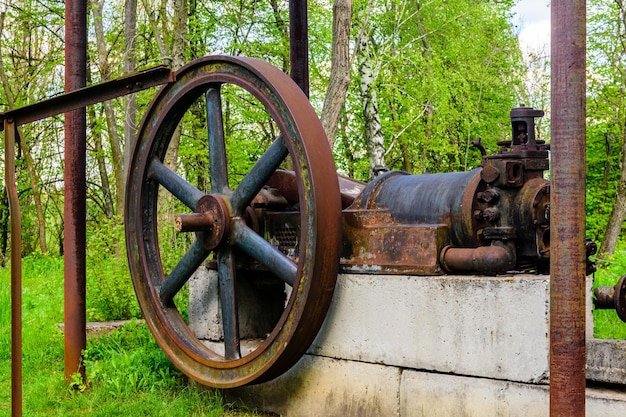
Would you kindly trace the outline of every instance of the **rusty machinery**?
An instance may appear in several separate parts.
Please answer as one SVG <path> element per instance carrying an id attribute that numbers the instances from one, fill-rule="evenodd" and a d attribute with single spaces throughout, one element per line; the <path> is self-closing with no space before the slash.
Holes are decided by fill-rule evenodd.
<path id="1" fill-rule="evenodd" d="M 290 368 L 310 346 L 324 320 L 339 271 L 387 274 L 437 274 L 452 272 L 497 274 L 512 271 L 547 271 L 550 252 L 550 186 L 543 173 L 548 169 L 548 145 L 535 138 L 534 119 L 544 113 L 524 106 L 511 110 L 512 135 L 494 156 L 483 153 L 481 166 L 469 172 L 413 175 L 398 171 L 384 172 L 368 184 L 338 176 L 322 126 L 306 96 L 288 76 L 265 62 L 256 59 L 215 56 L 195 60 L 178 71 L 175 82 L 163 87 L 151 104 L 140 129 L 129 172 L 125 210 L 127 248 L 133 280 L 142 311 L 155 338 L 170 359 L 191 378 L 214 387 L 231 387 L 270 380 Z M 276 139 L 240 180 L 229 177 L 228 136 L 223 122 L 222 91 L 234 88 L 245 91 L 261 104 L 277 128 Z M 217 272 L 222 335 L 217 348 L 198 339 L 177 308 L 177 295 L 202 264 Z M 206 109 L 209 161 L 207 189 L 198 188 L 196 178 L 188 179 L 168 167 L 164 158 L 184 114 L 194 109 L 198 99 Z M 158 234 L 164 223 L 158 212 L 164 194 L 186 206 L 173 220 L 177 231 L 191 233 L 192 242 L 173 267 L 164 267 Z M 273 302 L 270 317 L 252 334 L 240 328 L 240 322 L 252 320 L 240 305 L 239 286 L 248 281 Z"/>
<path id="2" fill-rule="evenodd" d="M 543 175 L 549 167 L 549 146 L 535 137 L 534 120 L 544 112 L 523 106 L 511 110 L 512 137 L 499 143 L 499 152 L 488 156 L 478 141 L 482 156 L 481 166 L 469 172 L 412 175 L 399 171 L 384 172 L 368 184 L 337 175 L 329 145 L 319 119 L 299 86 L 280 70 L 261 60 L 241 57 L 211 56 L 192 61 L 173 76 L 164 68 L 137 75 L 141 87 L 167 83 L 155 97 L 141 125 L 128 176 L 125 211 L 127 249 L 133 282 L 144 317 L 160 347 L 184 373 L 203 384 L 226 388 L 267 381 L 288 370 L 309 347 L 322 324 L 331 301 L 338 272 L 427 275 L 457 272 L 463 273 L 548 272 L 550 252 L 550 185 Z M 231 177 L 228 156 L 229 136 L 223 125 L 222 91 L 234 89 L 244 91 L 266 112 L 276 130 L 276 139 L 255 161 L 252 168 L 238 179 Z M 182 289 L 200 266 L 206 266 L 218 275 L 221 339 L 210 345 L 198 339 L 177 307 Z M 197 112 L 199 102 L 206 108 L 204 141 L 208 143 L 209 162 L 204 187 L 169 168 L 164 159 L 185 113 Z M 8 124 L 15 120 L 22 124 L 123 93 L 132 77 L 66 95 L 0 115 Z M 185 208 L 170 222 L 179 233 L 191 232 L 189 248 L 170 266 L 164 266 L 159 236 L 164 225 L 160 209 L 165 194 Z M 615 308 L 624 319 L 626 278 L 615 286 L 596 289 L 596 308 Z M 253 315 L 237 304 L 259 301 L 265 312 Z M 261 297 L 242 296 L 240 288 L 246 284 Z M 252 331 L 240 323 L 258 320 Z M 587 242 L 587 255 L 593 254 L 596 246 Z"/>
<path id="3" fill-rule="evenodd" d="M 118 80 L 131 89 L 118 89 L 117 81 L 87 88 L 0 115 L 0 128 L 5 130 L 7 188 L 13 188 L 11 148 L 17 138 L 17 126 L 147 87 L 169 82 L 152 103 L 133 154 L 127 192 L 127 246 L 137 297 L 152 332 L 167 355 L 187 374 L 202 383 L 218 387 L 231 387 L 268 380 L 289 368 L 303 354 L 315 336 L 325 316 L 338 271 L 430 274 L 451 271 L 493 273 L 508 271 L 546 271 L 550 254 L 550 184 L 542 178 L 547 165 L 547 146 L 534 138 L 533 119 L 541 113 L 525 106 L 511 111 L 513 134 L 497 155 L 483 155 L 481 167 L 471 172 L 414 176 L 399 172 L 386 173 L 367 184 L 336 177 L 332 157 L 319 122 L 302 91 L 308 91 L 306 1 L 290 1 L 290 44 L 292 75 L 301 89 L 275 68 L 253 59 L 210 56 L 193 62 L 178 71 L 174 82 L 168 73 L 139 75 L 138 80 Z M 580 173 L 584 113 L 584 37 L 584 3 L 558 2 L 552 6 L 553 30 L 553 135 L 560 148 L 557 161 L 572 157 L 578 164 L 555 164 L 553 210 L 561 217 L 552 234 L 561 236 L 564 228 L 579 230 L 583 227 L 582 188 L 567 179 Z M 579 246 L 557 240 L 553 247 L 551 297 L 551 343 L 558 348 L 551 357 L 551 414 L 584 409 L 584 374 L 571 375 L 572 363 L 584 369 L 584 349 L 569 349 L 571 339 L 558 332 L 576 315 L 574 326 L 581 329 L 580 298 L 578 274 Z M 225 134 L 222 123 L 221 90 L 232 85 L 247 91 L 263 106 L 281 133 L 240 182 L 229 178 Z M 199 98 L 207 105 L 210 188 L 198 188 L 164 164 L 167 146 L 177 134 L 177 123 Z M 182 287 L 203 263 L 218 275 L 223 333 L 222 349 L 210 349 L 196 338 L 176 307 Z M 240 349 L 245 337 L 239 330 L 238 286 L 248 278 L 279 293 L 276 311 L 251 351 Z M 159 242 L 158 208 L 161 187 L 189 209 L 173 221 L 180 232 L 195 232 L 194 242 L 172 269 L 163 267 Z M 596 289 L 596 308 L 615 308 L 622 319 L 626 318 L 626 278 L 622 278 L 615 286 Z M 15 228 L 19 238 L 19 204 L 10 192 Z M 12 284 L 19 292 L 21 271 L 12 264 Z M 563 204 L 563 194 L 572 193 L 572 205 Z M 584 338 L 579 330 L 573 337 L 577 347 Z M 587 256 L 594 253 L 595 244 L 586 242 Z M 572 138 L 571 145 L 563 141 L 565 133 Z M 21 323 L 14 332 L 21 338 Z"/>

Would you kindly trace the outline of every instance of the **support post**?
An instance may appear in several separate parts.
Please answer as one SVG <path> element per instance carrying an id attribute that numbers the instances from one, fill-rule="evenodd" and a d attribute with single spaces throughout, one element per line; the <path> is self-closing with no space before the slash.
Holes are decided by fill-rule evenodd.
<path id="1" fill-rule="evenodd" d="M 9 205 L 11 232 L 11 252 L 10 256 L 11 264 L 11 397 L 12 417 L 21 417 L 23 400 L 22 378 L 22 267 L 21 254 L 22 250 L 21 229 L 21 215 L 15 175 L 15 149 L 17 138 L 17 126 L 14 120 L 4 120 L 5 138 L 5 184 Z"/>
<path id="2" fill-rule="evenodd" d="M 86 177 L 86 110 L 82 108 L 65 114 L 64 126 L 65 130 L 64 209 L 64 321 L 65 325 L 64 346 L 65 380 L 69 383 L 73 374 L 79 372 L 84 378 L 84 368 L 81 361 L 81 355 L 86 346 Z M 86 86 L 86 49 L 87 43 L 86 20 L 87 7 L 86 0 L 66 0 L 65 17 L 65 92 Z"/>
<path id="3" fill-rule="evenodd" d="M 300 87 L 307 97 L 309 96 L 309 79 L 308 56 L 308 25 L 307 0 L 290 0 L 289 5 L 290 39 L 290 53 L 291 77 Z"/>
<path id="4" fill-rule="evenodd" d="M 586 361 L 585 340 L 585 112 L 585 98 L 586 76 L 585 72 L 586 28 L 586 18 L 585 0 L 553 0 L 551 4 L 551 23 L 552 27 L 551 46 L 551 145 L 553 164 L 551 175 L 551 208 L 552 216 L 550 269 L 551 273 L 550 290 L 550 417 L 580 417 L 585 415 L 585 365 Z"/>

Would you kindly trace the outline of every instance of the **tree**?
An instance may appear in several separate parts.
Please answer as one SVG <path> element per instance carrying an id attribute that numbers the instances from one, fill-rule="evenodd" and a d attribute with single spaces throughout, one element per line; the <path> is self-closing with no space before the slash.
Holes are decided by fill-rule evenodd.
<path id="1" fill-rule="evenodd" d="M 369 44 L 367 37 L 363 37 L 359 46 L 359 69 L 361 93 L 361 98 L 363 102 L 363 113 L 365 124 L 365 135 L 370 157 L 370 166 L 372 169 L 370 173 L 370 179 L 373 178 L 374 170 L 379 168 L 386 167 L 385 160 L 385 155 L 384 138 L 382 130 L 382 124 L 380 119 L 379 108 L 374 82 L 377 76 L 377 70 L 373 67 L 376 63 L 368 46 Z"/>
<path id="2" fill-rule="evenodd" d="M 2 35 L 0 43 L 0 76 L 7 108 L 12 109 L 32 101 L 32 93 L 39 94 L 49 94 L 49 91 L 36 90 L 46 83 L 30 83 L 35 79 L 56 66 L 60 58 L 52 58 L 53 54 L 58 54 L 62 45 L 58 36 L 61 25 L 62 10 L 53 6 L 48 9 L 49 18 L 45 20 L 34 18 L 37 14 L 36 5 L 26 4 L 23 8 L 15 9 L 15 15 L 9 15 L 12 30 Z M 46 221 L 44 203 L 42 196 L 40 173 L 36 165 L 36 161 L 32 151 L 31 138 L 36 138 L 40 133 L 37 128 L 43 125 L 32 125 L 18 130 L 19 145 L 28 176 L 36 214 L 37 233 L 39 250 L 43 253 L 47 253 Z M 11 50 L 12 63 L 7 63 L 4 59 L 4 48 Z M 0 32 L 2 32 L 7 14 L 3 11 L 0 17 Z M 30 247 L 28 238 L 25 242 L 26 247 Z M 55 86 L 53 81 L 48 87 Z"/>
<path id="3" fill-rule="evenodd" d="M 350 69 L 352 62 L 350 55 L 349 45 L 350 39 L 350 30 L 352 18 L 352 0 L 334 0 L 333 7 L 332 44 L 330 74 L 322 111 L 321 119 L 332 150 L 334 144 L 337 127 L 339 121 L 340 113 L 343 108 L 351 78 L 350 73 Z"/>
<path id="4" fill-rule="evenodd" d="M 624 161 L 626 141 L 626 89 L 626 9 L 623 0 L 615 0 L 610 2 L 592 1 L 591 13 L 589 19 L 589 59 L 590 75 L 588 81 L 588 132 L 587 136 L 588 150 L 588 167 L 587 178 L 589 191 L 587 195 L 588 225 L 596 236 L 603 234 L 602 242 L 597 255 L 601 258 L 611 255 L 615 250 L 626 214 L 626 165 Z M 607 212 L 610 212 L 604 231 L 602 227 Z"/>

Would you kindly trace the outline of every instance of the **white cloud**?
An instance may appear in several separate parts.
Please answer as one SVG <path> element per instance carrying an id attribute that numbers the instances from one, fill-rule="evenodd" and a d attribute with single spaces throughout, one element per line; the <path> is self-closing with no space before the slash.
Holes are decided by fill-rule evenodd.
<path id="1" fill-rule="evenodd" d="M 513 10 L 516 14 L 513 21 L 521 29 L 519 34 L 520 44 L 523 50 L 528 51 L 544 50 L 549 51 L 550 39 L 550 0 L 520 0 L 516 5 Z"/>

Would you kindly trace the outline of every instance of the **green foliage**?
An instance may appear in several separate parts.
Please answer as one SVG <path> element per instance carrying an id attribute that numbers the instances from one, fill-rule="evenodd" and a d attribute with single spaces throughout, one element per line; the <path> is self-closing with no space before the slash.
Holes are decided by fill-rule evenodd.
<path id="1" fill-rule="evenodd" d="M 120 217 L 109 219 L 103 218 L 88 234 L 87 251 L 87 312 L 89 321 L 103 321 L 136 318 L 141 316 L 134 292 L 128 266 L 124 243 L 124 227 Z"/>
<path id="2" fill-rule="evenodd" d="M 626 90 L 626 57 L 622 40 L 625 32 L 622 6 L 620 2 L 592 0 L 588 9 L 588 54 L 587 63 L 588 67 L 587 88 L 587 195 L 587 224 L 588 234 L 596 239 L 601 240 L 614 204 L 624 156 L 624 139 L 626 135 Z"/>
<path id="3" fill-rule="evenodd" d="M 154 392 L 166 389 L 180 390 L 184 387 L 185 379 L 181 373 L 173 366 L 156 344 L 145 324 L 130 323 L 106 337 L 91 339 L 88 348 L 84 353 L 84 359 L 89 383 L 95 388 L 103 389 L 109 397 L 120 398 L 143 392 Z"/>
<path id="4" fill-rule="evenodd" d="M 476 167 L 480 160 L 478 152 L 470 150 L 470 143 L 477 137 L 481 137 L 485 146 L 492 151 L 496 149 L 495 142 L 510 137 L 509 109 L 518 105 L 521 92 L 522 59 L 509 20 L 509 5 L 502 3 L 461 1 L 452 3 L 440 1 L 420 2 L 391 1 L 378 3 L 371 11 L 365 31 L 373 46 L 373 66 L 378 73 L 374 87 L 377 93 L 385 143 L 387 164 L 391 169 L 402 169 L 416 173 L 467 170 Z M 368 179 L 369 166 L 361 161 L 368 158 L 363 131 L 362 103 L 357 92 L 360 81 L 354 73 L 353 80 L 346 105 L 346 132 L 336 158 L 339 168 L 353 172 L 357 178 Z M 358 33 L 370 6 L 370 2 L 355 3 L 357 17 L 353 32 Z"/>

